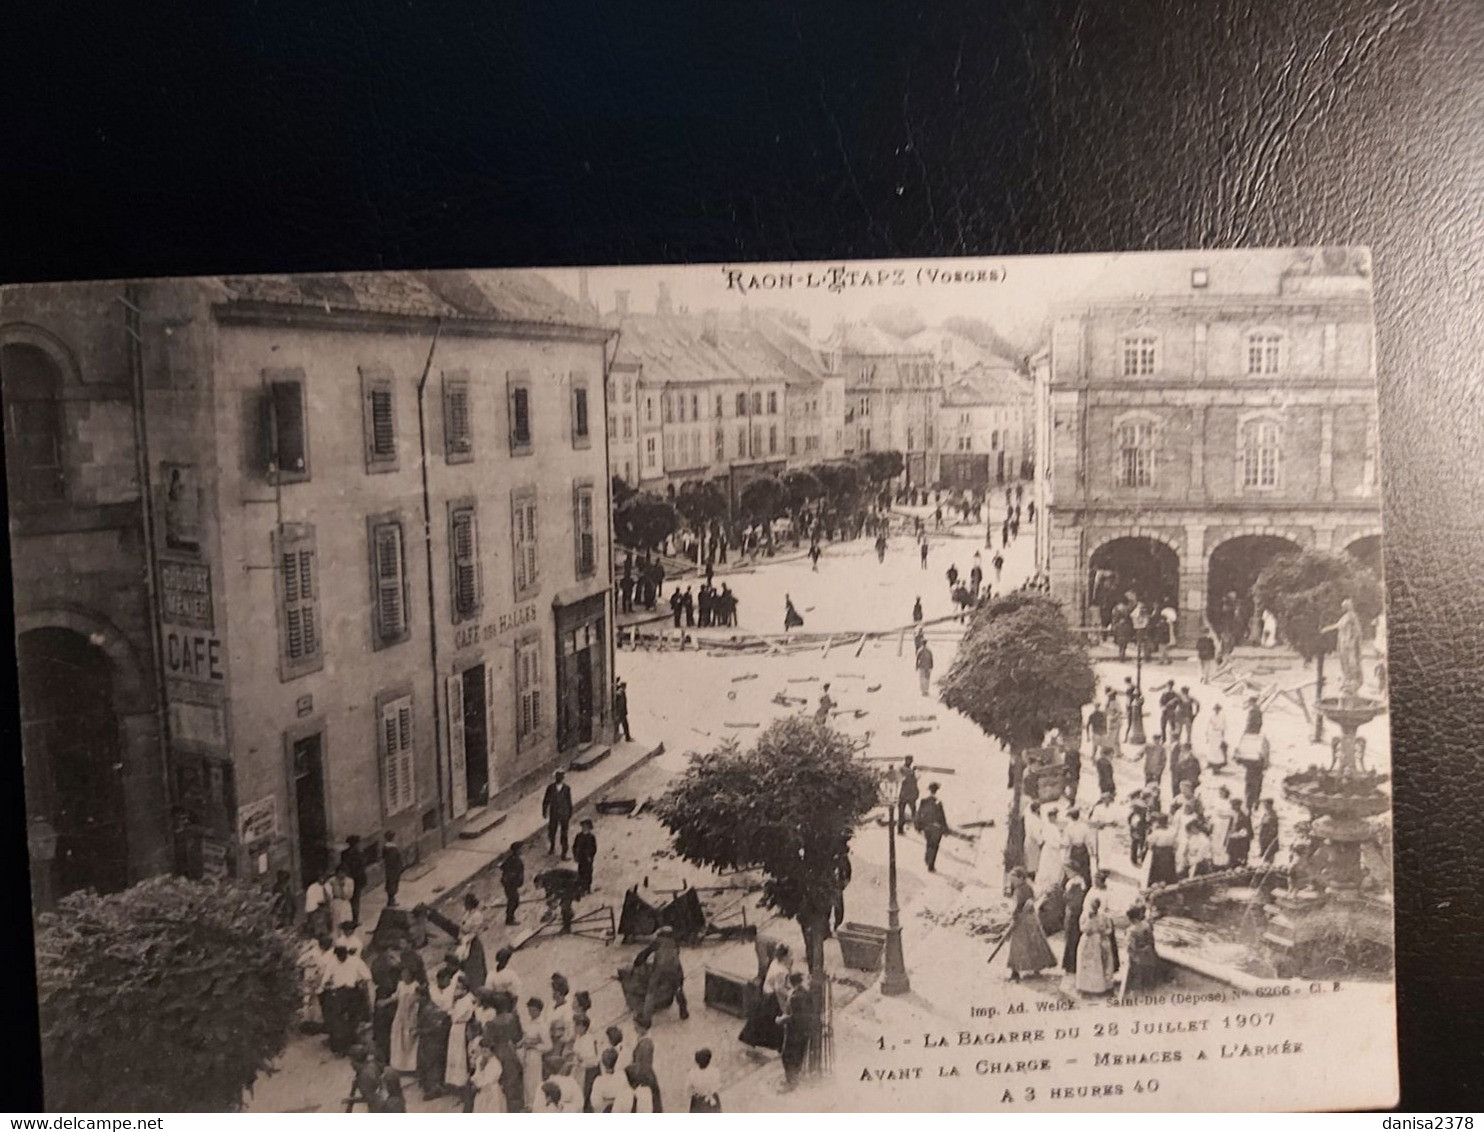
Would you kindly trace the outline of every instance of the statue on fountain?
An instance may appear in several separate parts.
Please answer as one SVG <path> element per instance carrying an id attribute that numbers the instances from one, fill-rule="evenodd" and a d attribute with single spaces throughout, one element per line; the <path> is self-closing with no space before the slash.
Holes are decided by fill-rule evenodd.
<path id="1" fill-rule="evenodd" d="M 1323 632 L 1336 631 L 1338 640 L 1337 652 L 1342 672 L 1341 687 L 1342 695 L 1348 697 L 1357 695 L 1363 683 L 1361 654 L 1362 624 L 1351 599 L 1347 598 L 1342 600 L 1342 613 L 1337 623 L 1324 627 Z"/>

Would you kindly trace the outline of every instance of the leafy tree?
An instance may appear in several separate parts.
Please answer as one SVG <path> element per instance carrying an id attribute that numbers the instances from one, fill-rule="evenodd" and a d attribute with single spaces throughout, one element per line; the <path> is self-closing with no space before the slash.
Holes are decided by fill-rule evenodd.
<path id="1" fill-rule="evenodd" d="M 653 551 L 678 528 L 678 517 L 675 506 L 652 492 L 642 491 L 633 494 L 615 511 L 615 535 L 619 543 L 647 551 Z"/>
<path id="2" fill-rule="evenodd" d="M 788 495 L 789 504 L 795 511 L 800 510 L 814 500 L 823 496 L 825 489 L 819 478 L 807 469 L 796 469 L 786 473 L 782 479 Z"/>
<path id="3" fill-rule="evenodd" d="M 1340 618 L 1342 601 L 1349 597 L 1364 626 L 1369 626 L 1382 609 L 1382 593 L 1379 581 L 1373 573 L 1349 554 L 1307 549 L 1275 556 L 1257 576 L 1251 593 L 1256 607 L 1273 612 L 1280 633 L 1305 660 L 1315 659 L 1316 674 L 1315 699 L 1323 695 L 1325 655 L 1336 647 L 1336 633 L 1322 631 Z M 1316 714 L 1315 740 L 1322 736 L 1323 717 Z"/>
<path id="4" fill-rule="evenodd" d="M 688 480 L 681 485 L 673 502 L 680 515 L 693 530 L 702 530 L 710 521 L 726 517 L 728 508 L 726 496 L 713 480 Z"/>
<path id="5" fill-rule="evenodd" d="M 893 450 L 887 451 L 872 451 L 863 454 L 861 458 L 868 478 L 873 484 L 881 485 L 902 474 L 906 465 L 901 452 Z"/>
<path id="6" fill-rule="evenodd" d="M 781 480 L 773 476 L 764 476 L 750 482 L 743 488 L 739 500 L 742 511 L 753 519 L 759 521 L 767 521 L 779 517 L 788 507 L 788 493 Z"/>
<path id="7" fill-rule="evenodd" d="M 241 882 L 203 882 L 160 876 L 117 894 L 72 893 L 41 919 L 36 948 L 46 1104 L 56 1111 L 231 1111 L 240 1107 L 244 1092 L 282 1051 L 300 1003 L 300 974 L 293 935 L 276 927 L 271 892 Z"/>
<path id="8" fill-rule="evenodd" d="M 836 508 L 847 509 L 855 505 L 861 488 L 861 479 L 858 469 L 851 463 L 816 464 L 811 470 L 823 486 L 827 498 Z"/>
<path id="9" fill-rule="evenodd" d="M 871 311 L 869 317 L 870 322 L 880 329 L 898 338 L 908 338 L 924 329 L 927 325 L 919 310 L 910 304 L 882 304 L 874 307 Z"/>
<path id="10" fill-rule="evenodd" d="M 622 476 L 612 475 L 611 482 L 612 503 L 615 509 L 622 506 L 627 500 L 635 494 L 636 489 L 628 484 Z"/>
<path id="11" fill-rule="evenodd" d="M 1073 737 L 1080 733 L 1082 707 L 1095 696 L 1096 679 L 1084 641 L 1070 629 L 1060 605 L 1044 595 L 1015 591 L 978 607 L 950 668 L 940 684 L 942 703 L 970 718 L 985 733 L 999 740 L 1014 754 L 1038 745 L 1048 728 L 1055 727 Z"/>
<path id="12" fill-rule="evenodd" d="M 878 773 L 854 757 L 855 740 L 807 716 L 788 716 L 771 723 L 748 751 L 730 738 L 709 753 L 693 756 L 689 767 L 657 803 L 658 817 L 673 837 L 676 851 L 687 861 L 718 870 L 759 869 L 764 873 L 763 904 L 800 923 L 810 972 L 818 976 L 823 970 L 823 943 L 835 894 L 835 862 L 846 849 L 857 822 L 879 803 Z"/>

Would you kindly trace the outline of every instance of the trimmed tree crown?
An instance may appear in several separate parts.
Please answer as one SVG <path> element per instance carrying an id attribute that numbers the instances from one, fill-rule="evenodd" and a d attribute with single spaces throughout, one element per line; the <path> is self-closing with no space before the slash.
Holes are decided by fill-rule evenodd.
<path id="1" fill-rule="evenodd" d="M 719 870 L 758 868 L 765 874 L 763 904 L 801 922 L 828 914 L 836 892 L 835 862 L 846 848 L 858 820 L 879 803 L 878 773 L 854 757 L 855 740 L 806 716 L 790 716 L 772 722 L 749 750 L 730 739 L 710 752 L 694 756 L 689 767 L 658 802 L 656 813 L 673 838 L 676 850 L 686 861 Z"/>
<path id="2" fill-rule="evenodd" d="M 1277 620 L 1280 634 L 1307 660 L 1334 649 L 1336 634 L 1321 632 L 1325 626 L 1334 624 L 1342 614 L 1342 601 L 1349 597 L 1364 625 L 1372 622 L 1382 608 L 1381 585 L 1373 573 L 1348 554 L 1306 549 L 1298 552 L 1276 555 L 1260 573 L 1251 590 L 1256 608 L 1270 610 Z"/>
<path id="3" fill-rule="evenodd" d="M 1082 707 L 1095 696 L 1096 680 L 1084 641 L 1070 629 L 1060 605 L 1044 595 L 1015 591 L 979 607 L 940 688 L 942 703 L 970 718 L 981 729 L 1015 751 L 1037 746 L 1050 726 L 1075 736 L 1080 730 Z"/>
<path id="4" fill-rule="evenodd" d="M 271 892 L 240 882 L 199 882 L 177 877 L 157 877 L 117 894 L 73 893 L 42 918 L 36 946 L 46 1103 L 54 1111 L 231 1111 L 239 1106 L 244 1091 L 283 1049 L 301 1000 L 296 940 L 275 925 Z"/>

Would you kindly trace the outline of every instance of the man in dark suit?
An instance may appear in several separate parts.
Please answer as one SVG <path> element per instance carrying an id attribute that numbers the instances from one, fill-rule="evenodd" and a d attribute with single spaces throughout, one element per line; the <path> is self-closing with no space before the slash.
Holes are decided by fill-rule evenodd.
<path id="1" fill-rule="evenodd" d="M 500 865 L 501 884 L 506 897 L 506 926 L 516 925 L 516 911 L 520 902 L 520 892 L 525 880 L 525 871 L 523 859 L 521 855 L 522 846 L 520 842 L 514 842 Z"/>
<path id="2" fill-rule="evenodd" d="M 561 859 L 567 859 L 569 851 L 569 825 L 573 810 L 573 801 L 571 789 L 564 781 L 564 772 L 556 771 L 545 792 L 542 803 L 542 815 L 548 822 L 549 853 L 555 853 L 559 834 L 561 846 Z"/>
<path id="3" fill-rule="evenodd" d="M 350 900 L 352 919 L 355 923 L 360 924 L 360 911 L 362 898 L 367 881 L 367 868 L 365 856 L 360 844 L 359 835 L 349 835 L 339 863 L 344 867 L 346 875 L 355 883 Z"/>
<path id="4" fill-rule="evenodd" d="M 394 831 L 388 830 L 384 833 L 383 862 L 387 907 L 396 907 L 401 877 L 404 870 L 404 862 L 400 849 L 396 844 Z"/>
<path id="5" fill-rule="evenodd" d="M 926 840 L 925 861 L 929 872 L 936 872 L 936 861 L 941 840 L 949 829 L 944 809 L 938 797 L 939 783 L 931 783 L 928 787 L 928 796 L 919 803 L 916 816 L 916 823 Z"/>
<path id="6" fill-rule="evenodd" d="M 584 896 L 592 890 L 594 862 L 597 852 L 597 842 L 593 831 L 594 825 L 591 819 L 583 819 L 580 823 L 580 831 L 573 840 L 572 852 L 577 868 L 581 890 Z"/>

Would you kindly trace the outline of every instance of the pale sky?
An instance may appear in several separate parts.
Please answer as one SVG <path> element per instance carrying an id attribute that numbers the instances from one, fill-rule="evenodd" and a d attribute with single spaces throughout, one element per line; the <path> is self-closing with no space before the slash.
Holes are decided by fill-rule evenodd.
<path id="1" fill-rule="evenodd" d="M 588 268 L 590 294 L 604 314 L 615 309 L 614 291 L 628 290 L 631 312 L 653 313 L 659 282 L 668 282 L 673 309 L 736 311 L 747 308 L 785 307 L 810 320 L 811 336 L 823 339 L 838 320 L 864 321 L 875 306 L 913 305 L 930 326 L 952 316 L 982 319 L 1029 352 L 1040 343 L 1042 325 L 1050 304 L 1072 299 L 1121 256 L 1114 255 L 1078 255 L 1072 256 L 931 259 Z M 579 289 L 577 269 L 547 269 L 540 273 L 575 298 Z M 974 275 L 967 281 L 945 282 L 954 272 Z M 779 285 L 791 274 L 792 287 Z M 847 283 L 832 291 L 833 282 Z"/>

